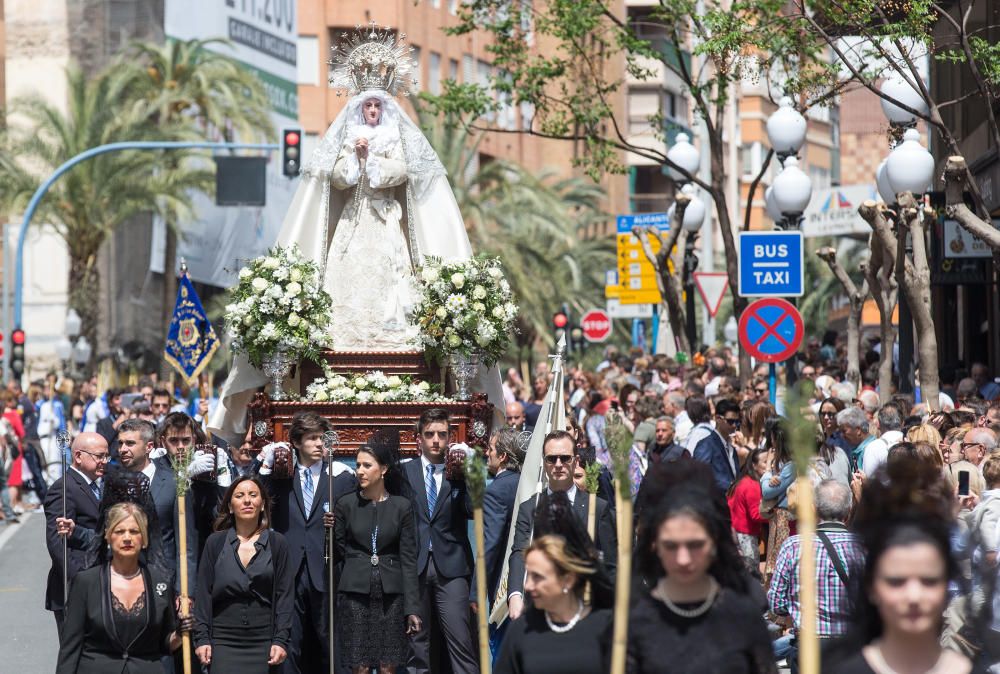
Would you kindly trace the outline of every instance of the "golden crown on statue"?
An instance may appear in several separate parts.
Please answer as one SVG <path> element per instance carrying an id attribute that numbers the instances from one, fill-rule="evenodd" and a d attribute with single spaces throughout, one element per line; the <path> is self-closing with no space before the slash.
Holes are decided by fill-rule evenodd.
<path id="1" fill-rule="evenodd" d="M 396 34 L 391 28 L 380 27 L 373 21 L 366 27 L 356 26 L 354 33 L 342 33 L 337 45 L 331 48 L 333 56 L 328 63 L 331 67 L 328 84 L 338 90 L 338 96 L 345 92 L 349 94 L 373 90 L 383 90 L 392 95 L 400 94 L 407 96 L 416 82 L 413 76 L 417 64 L 409 57 L 413 50 L 404 43 L 405 33 Z"/>

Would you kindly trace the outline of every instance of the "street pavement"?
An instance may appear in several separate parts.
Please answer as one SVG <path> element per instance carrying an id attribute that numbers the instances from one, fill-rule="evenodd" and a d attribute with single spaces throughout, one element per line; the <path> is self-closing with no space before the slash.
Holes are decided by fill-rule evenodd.
<path id="1" fill-rule="evenodd" d="M 44 537 L 45 521 L 41 510 L 21 515 L 21 524 L 8 526 L 0 524 L 0 640 L 4 645 L 0 671 L 9 674 L 47 674 L 55 671 L 58 653 L 58 638 L 53 614 L 44 609 L 44 597 L 47 574 L 51 564 L 45 545 Z"/>

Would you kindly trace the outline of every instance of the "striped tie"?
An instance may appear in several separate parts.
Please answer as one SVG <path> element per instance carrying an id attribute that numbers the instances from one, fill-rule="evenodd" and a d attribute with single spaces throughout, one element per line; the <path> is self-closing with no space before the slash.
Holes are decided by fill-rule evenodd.
<path id="1" fill-rule="evenodd" d="M 435 478 L 435 469 L 434 465 L 428 465 L 427 468 L 426 484 L 428 507 L 428 517 L 433 516 L 435 508 L 438 493 Z"/>
<path id="2" fill-rule="evenodd" d="M 303 470 L 303 495 L 305 514 L 307 515 L 311 512 L 314 494 L 314 487 L 311 470 L 307 468 Z"/>

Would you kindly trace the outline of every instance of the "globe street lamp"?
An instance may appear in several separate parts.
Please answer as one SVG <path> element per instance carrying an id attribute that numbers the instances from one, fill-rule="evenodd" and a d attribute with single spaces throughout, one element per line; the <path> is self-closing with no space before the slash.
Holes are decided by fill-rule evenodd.
<path id="1" fill-rule="evenodd" d="M 902 142 L 893 149 L 885 163 L 885 175 L 894 195 L 904 192 L 910 192 L 916 195 L 921 195 L 930 187 L 933 177 L 935 165 L 933 157 L 928 150 L 920 144 L 920 132 L 912 128 L 905 131 Z"/>
<path id="2" fill-rule="evenodd" d="M 792 99 L 784 96 L 779 103 L 779 109 L 768 118 L 766 125 L 766 131 L 770 145 L 783 165 L 788 157 L 796 156 L 806 139 L 807 127 L 807 122 L 803 115 L 794 108 Z"/>
<path id="3" fill-rule="evenodd" d="M 684 133 L 678 133 L 674 143 L 667 153 L 667 159 L 675 164 L 692 176 L 696 174 L 700 166 L 701 162 L 700 153 L 696 147 L 691 143 L 688 135 Z M 686 178 L 683 182 L 687 182 Z"/>
<path id="4" fill-rule="evenodd" d="M 897 105 L 894 100 L 918 112 L 922 116 L 928 113 L 928 105 L 923 96 L 908 82 L 898 75 L 894 75 L 885 79 L 880 87 L 880 92 L 889 99 L 880 97 L 880 101 L 883 112 L 891 124 L 899 126 L 910 126 L 916 123 L 917 115 Z"/>
<path id="5" fill-rule="evenodd" d="M 705 220 L 707 213 L 706 205 L 697 195 L 693 186 L 685 185 L 681 190 L 689 199 L 681 225 L 686 234 L 684 253 L 682 282 L 686 295 L 685 307 L 686 319 L 686 330 L 690 347 L 693 352 L 696 348 L 696 342 L 697 338 L 695 316 L 694 285 L 693 274 L 697 268 L 699 261 L 695 251 L 695 246 L 699 232 Z"/>
<path id="6" fill-rule="evenodd" d="M 808 175 L 798 167 L 798 160 L 793 156 L 788 156 L 785 161 L 784 167 L 774 180 L 771 190 L 774 205 L 782 218 L 776 222 L 779 228 L 788 229 L 796 227 L 801 223 L 802 215 L 809 203 L 812 193 L 812 182 Z"/>

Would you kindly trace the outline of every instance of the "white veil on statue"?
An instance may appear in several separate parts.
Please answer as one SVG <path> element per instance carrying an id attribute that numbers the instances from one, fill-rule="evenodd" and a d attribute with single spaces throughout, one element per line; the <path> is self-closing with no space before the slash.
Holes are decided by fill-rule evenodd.
<path id="1" fill-rule="evenodd" d="M 364 123 L 361 107 L 365 99 L 378 98 L 382 103 L 382 123 L 397 127 L 406 165 L 406 181 L 396 189 L 395 196 L 403 211 L 402 224 L 413 269 L 428 255 L 452 261 L 472 257 L 471 243 L 443 165 L 423 133 L 401 108 L 392 94 L 403 89 L 413 63 L 403 56 L 410 51 L 390 32 L 373 30 L 345 41 L 338 49 L 343 55 L 331 73 L 331 85 L 348 87 L 357 92 L 333 122 L 303 168 L 301 179 L 284 220 L 276 244 L 285 247 L 297 244 L 303 255 L 320 265 L 325 279 L 339 270 L 327 268 L 328 253 L 335 230 L 351 191 L 332 189 L 331 178 L 335 163 L 349 133 Z M 246 409 L 254 393 L 270 380 L 243 355 L 237 355 L 220 397 L 220 402 L 210 419 L 209 429 L 230 441 L 240 442 L 246 431 Z M 481 369 L 475 389 L 488 393 L 490 401 L 502 411 L 503 401 L 498 371 Z M 375 81 L 376 86 L 365 86 L 365 77 Z M 358 74 L 363 66 L 366 74 Z"/>

